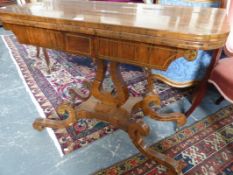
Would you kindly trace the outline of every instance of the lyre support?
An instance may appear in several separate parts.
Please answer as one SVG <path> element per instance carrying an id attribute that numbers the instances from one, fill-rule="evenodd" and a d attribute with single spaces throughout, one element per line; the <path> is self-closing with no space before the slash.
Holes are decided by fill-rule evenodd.
<path id="1" fill-rule="evenodd" d="M 129 96 L 128 89 L 124 82 L 119 69 L 119 64 L 115 62 L 110 62 L 110 75 L 115 86 L 116 92 L 112 94 L 103 90 L 102 87 L 107 67 L 103 60 L 98 59 L 96 60 L 97 66 L 96 78 L 92 84 L 87 86 L 91 93 L 87 96 L 82 98 L 82 100 L 87 100 L 77 106 L 69 103 L 63 103 L 58 106 L 57 112 L 60 116 L 68 112 L 68 118 L 61 121 L 46 119 L 36 119 L 33 125 L 33 127 L 39 131 L 46 127 L 57 128 L 64 128 L 69 127 L 79 120 L 84 118 L 93 119 L 97 119 L 103 121 L 108 122 L 114 126 L 123 130 L 127 133 L 138 150 L 149 158 L 167 167 L 169 174 L 181 174 L 181 163 L 161 153 L 157 152 L 144 144 L 144 137 L 148 136 L 150 132 L 149 126 L 141 119 L 134 119 L 133 116 L 135 110 L 141 109 L 144 114 L 156 120 L 165 121 L 175 121 L 179 126 L 184 124 L 186 121 L 184 115 L 179 113 L 174 113 L 161 116 L 151 109 L 150 103 L 154 103 L 160 106 L 160 98 L 153 90 L 153 81 L 148 73 L 148 84 L 147 91 L 144 97 L 135 97 Z M 79 91 L 70 89 L 71 94 L 80 96 Z"/>

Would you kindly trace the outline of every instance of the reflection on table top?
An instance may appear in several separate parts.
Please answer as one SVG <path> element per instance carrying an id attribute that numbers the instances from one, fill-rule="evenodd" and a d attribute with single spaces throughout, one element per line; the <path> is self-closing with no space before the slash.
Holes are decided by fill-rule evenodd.
<path id="1" fill-rule="evenodd" d="M 192 40 L 195 36 L 195 40 L 199 41 L 204 39 L 210 41 L 211 39 L 215 39 L 225 40 L 229 30 L 228 22 L 226 16 L 226 12 L 224 9 L 210 8 L 196 8 L 186 7 L 168 6 L 154 5 L 140 4 L 120 3 L 71 0 L 52 0 L 39 3 L 28 4 L 21 6 L 11 6 L 0 10 L 0 19 L 11 23 L 23 21 L 25 23 L 30 24 L 30 21 L 41 22 L 41 25 L 48 23 L 57 25 L 56 29 L 59 29 L 59 25 L 69 25 L 114 31 L 146 35 L 156 37 L 165 35 L 169 38 L 177 38 L 185 40 Z"/>

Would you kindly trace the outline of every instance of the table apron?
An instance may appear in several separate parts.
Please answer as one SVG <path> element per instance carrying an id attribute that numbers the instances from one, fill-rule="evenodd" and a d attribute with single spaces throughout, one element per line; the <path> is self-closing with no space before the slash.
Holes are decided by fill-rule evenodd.
<path id="1" fill-rule="evenodd" d="M 178 58 L 183 57 L 190 61 L 196 58 L 197 50 L 182 49 L 180 48 L 165 46 L 158 45 L 119 39 L 102 37 L 90 35 L 79 33 L 63 32 L 49 29 L 39 28 L 17 25 L 6 24 L 5 27 L 13 31 L 16 35 L 19 42 L 23 44 L 27 44 L 53 49 L 65 51 L 74 54 L 92 57 L 92 58 L 97 59 L 102 59 L 141 66 L 151 68 L 162 70 L 166 70 L 172 61 Z"/>

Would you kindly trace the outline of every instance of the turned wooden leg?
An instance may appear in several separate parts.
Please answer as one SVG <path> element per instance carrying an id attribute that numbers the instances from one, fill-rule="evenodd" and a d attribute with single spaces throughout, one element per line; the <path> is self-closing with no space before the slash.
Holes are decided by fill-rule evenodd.
<path id="1" fill-rule="evenodd" d="M 36 47 L 36 57 L 39 58 L 40 52 L 40 47 Z"/>
<path id="2" fill-rule="evenodd" d="M 47 67 L 47 72 L 50 74 L 51 73 L 50 60 L 48 53 L 46 48 L 43 48 L 42 50 L 44 55 Z"/>
<path id="3" fill-rule="evenodd" d="M 47 49 L 46 48 L 42 48 L 42 51 L 44 55 L 47 67 L 47 72 L 50 74 L 51 73 L 50 60 L 49 56 L 47 52 Z M 40 58 L 38 57 L 40 57 L 40 52 L 41 48 L 40 47 L 36 47 L 36 57 Z"/>

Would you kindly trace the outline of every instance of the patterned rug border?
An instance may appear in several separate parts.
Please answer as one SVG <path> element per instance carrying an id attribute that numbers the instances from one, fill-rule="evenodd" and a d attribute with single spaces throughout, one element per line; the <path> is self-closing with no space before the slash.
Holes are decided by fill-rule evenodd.
<path id="1" fill-rule="evenodd" d="M 193 133 L 192 132 L 192 136 L 196 135 L 201 132 L 205 129 L 209 128 L 212 125 L 220 120 L 224 119 L 229 116 L 220 115 L 223 110 L 230 111 L 233 113 L 233 105 L 229 105 L 222 108 L 213 113 L 206 116 L 202 119 L 193 123 L 191 126 L 186 126 L 177 132 L 172 135 L 167 137 L 155 144 L 152 144 L 151 146 L 154 146 L 155 148 L 159 145 L 155 145 L 157 144 L 161 144 L 160 143 L 165 141 L 162 140 L 167 140 L 181 134 L 186 132 L 186 130 L 191 130 L 196 132 Z M 172 142 L 174 144 L 169 147 L 173 147 L 181 144 L 189 139 L 189 137 L 184 137 L 182 141 L 176 142 L 175 143 L 173 139 Z M 196 128 L 196 125 L 199 125 L 199 128 L 204 128 L 200 130 L 197 131 L 197 133 L 194 128 Z M 167 152 L 167 151 L 171 150 L 168 148 L 160 148 Z M 205 126 L 204 124 L 205 122 Z M 203 126 L 205 127 L 202 127 Z"/>
<path id="2" fill-rule="evenodd" d="M 190 126 L 187 126 L 175 133 L 170 136 L 166 137 L 158 142 L 151 145 L 150 144 L 150 148 L 154 148 L 154 149 L 159 151 L 163 153 L 167 151 L 171 148 L 178 145 L 187 140 L 187 137 L 182 139 L 182 141 L 178 142 L 179 143 L 173 141 L 171 142 L 175 144 L 171 145 L 170 144 L 170 148 L 166 150 L 164 150 L 161 148 L 158 149 L 158 146 L 163 142 L 166 140 L 176 137 L 178 137 L 178 135 L 186 130 L 190 130 L 194 131 L 191 136 L 188 137 L 188 138 L 193 136 L 197 134 L 217 122 L 223 119 L 225 119 L 230 116 L 225 115 L 221 115 L 222 111 L 225 110 L 232 115 L 233 113 L 233 105 L 229 105 L 229 106 L 224 107 L 213 113 L 208 115 L 202 119 L 198 121 L 197 121 Z M 145 156 L 140 153 L 138 153 L 133 155 L 126 159 L 120 161 L 107 167 L 101 169 L 97 171 L 90 175 L 102 175 L 104 174 L 100 174 L 105 172 L 109 169 L 119 166 L 125 162 L 130 162 L 131 159 L 132 161 L 134 157 L 138 157 Z M 196 131 L 192 128 L 194 128 L 197 126 L 195 125 L 200 125 L 199 128 L 203 128 L 203 129 Z M 149 160 L 146 158 L 145 160 L 141 161 L 139 165 Z M 201 122 L 202 123 L 204 124 L 202 126 Z M 205 127 L 201 127 L 204 125 Z M 205 126 L 204 123 L 206 124 Z"/>

